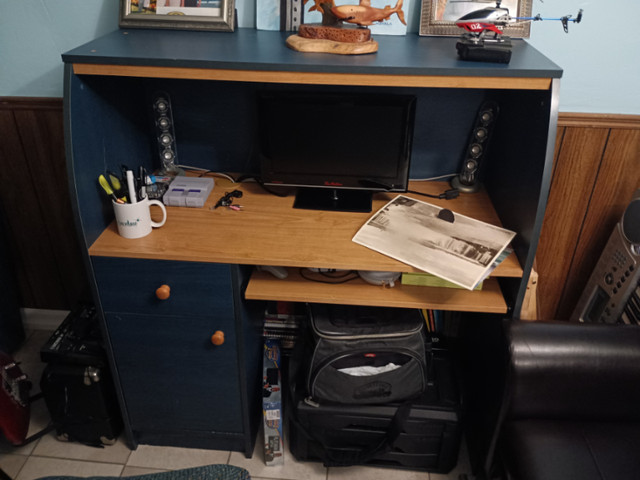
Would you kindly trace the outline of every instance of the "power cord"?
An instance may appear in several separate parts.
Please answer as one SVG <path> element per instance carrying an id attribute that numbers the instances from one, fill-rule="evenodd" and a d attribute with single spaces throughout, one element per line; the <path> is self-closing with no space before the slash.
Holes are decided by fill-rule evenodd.
<path id="1" fill-rule="evenodd" d="M 359 276 L 356 271 L 330 272 L 313 272 L 305 268 L 300 268 L 299 272 L 301 277 L 309 281 L 331 284 L 338 284 L 345 283 L 358 278 Z"/>
<path id="2" fill-rule="evenodd" d="M 291 193 L 291 189 L 289 189 L 282 191 L 275 190 L 266 186 L 259 177 L 252 175 L 242 175 L 235 180 L 239 183 L 246 181 L 244 180 L 249 180 L 253 179 L 262 189 L 271 194 L 276 196 L 283 197 L 287 197 Z"/>
<path id="3" fill-rule="evenodd" d="M 411 190 L 407 190 L 408 193 L 410 193 L 438 199 L 444 199 L 448 200 L 457 198 L 461 192 L 457 189 L 453 188 L 445 191 L 437 195 L 429 194 Z"/>

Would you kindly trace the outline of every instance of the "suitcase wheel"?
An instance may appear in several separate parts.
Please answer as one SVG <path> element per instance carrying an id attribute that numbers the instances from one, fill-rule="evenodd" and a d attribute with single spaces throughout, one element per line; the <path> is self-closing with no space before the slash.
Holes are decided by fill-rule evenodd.
<path id="1" fill-rule="evenodd" d="M 104 445 L 111 445 L 115 444 L 117 439 L 115 438 L 110 438 L 103 436 L 100 437 L 100 442 Z"/>

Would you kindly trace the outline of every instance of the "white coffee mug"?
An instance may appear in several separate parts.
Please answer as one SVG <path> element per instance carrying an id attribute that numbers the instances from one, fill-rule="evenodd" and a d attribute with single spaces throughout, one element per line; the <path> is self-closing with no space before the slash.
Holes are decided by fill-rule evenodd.
<path id="1" fill-rule="evenodd" d="M 153 228 L 157 228 L 163 226 L 167 218 L 167 214 L 166 209 L 162 202 L 155 200 L 151 200 L 145 198 L 135 203 L 119 203 L 112 201 L 118 230 L 120 236 L 131 239 L 140 238 L 150 234 Z M 150 206 L 155 205 L 161 209 L 163 217 L 160 222 L 151 221 Z"/>

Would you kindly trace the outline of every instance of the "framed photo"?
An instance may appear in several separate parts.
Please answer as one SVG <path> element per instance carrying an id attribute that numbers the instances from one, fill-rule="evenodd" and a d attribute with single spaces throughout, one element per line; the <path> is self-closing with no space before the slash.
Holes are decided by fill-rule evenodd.
<path id="1" fill-rule="evenodd" d="M 434 35 L 457 36 L 464 31 L 455 25 L 455 21 L 461 17 L 473 11 L 496 6 L 495 0 L 422 0 L 419 35 Z M 502 0 L 500 8 L 508 8 L 512 17 L 531 17 L 531 0 Z M 515 23 L 504 28 L 505 35 L 522 38 L 529 37 L 530 29 L 530 21 L 524 21 Z"/>
<path id="2" fill-rule="evenodd" d="M 121 28 L 154 28 L 184 30 L 234 31 L 235 25 L 235 0 L 120 0 L 120 15 L 119 24 Z"/>

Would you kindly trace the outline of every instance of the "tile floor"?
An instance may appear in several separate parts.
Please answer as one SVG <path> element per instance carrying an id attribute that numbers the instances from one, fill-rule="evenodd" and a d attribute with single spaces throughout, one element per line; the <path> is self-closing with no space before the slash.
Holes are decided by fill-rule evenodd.
<path id="1" fill-rule="evenodd" d="M 204 450 L 141 445 L 134 451 L 129 450 L 121 437 L 114 445 L 96 448 L 76 443 L 61 442 L 51 433 L 20 449 L 0 444 L 0 466 L 13 480 L 33 480 L 47 475 L 100 476 L 118 476 L 122 477 L 220 463 L 226 463 L 243 467 L 250 472 L 252 479 L 289 480 L 330 480 L 353 479 L 382 480 L 437 480 L 458 479 L 461 473 L 468 473 L 468 462 L 463 448 L 456 468 L 447 475 L 386 468 L 358 467 L 326 468 L 321 463 L 296 461 L 290 453 L 286 450 L 284 466 L 265 467 L 260 443 L 256 441 L 257 447 L 251 460 L 237 452 Z M 39 393 L 39 380 L 45 365 L 40 361 L 39 350 L 51 335 L 51 331 L 35 330 L 27 333 L 27 339 L 24 346 L 13 357 L 21 363 L 22 370 L 30 377 L 34 385 L 31 394 Z M 38 400 L 32 406 L 29 436 L 48 424 L 49 417 L 43 400 Z"/>

